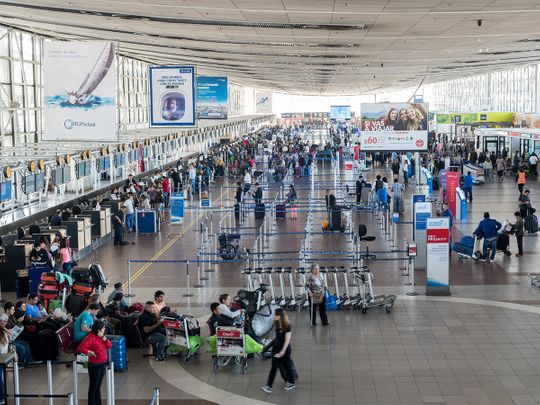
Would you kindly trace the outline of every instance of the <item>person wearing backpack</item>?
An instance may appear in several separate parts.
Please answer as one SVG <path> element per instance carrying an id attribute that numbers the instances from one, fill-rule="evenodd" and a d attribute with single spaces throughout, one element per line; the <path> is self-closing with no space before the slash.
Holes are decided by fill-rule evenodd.
<path id="1" fill-rule="evenodd" d="M 520 257 L 523 256 L 523 248 L 524 226 L 524 222 L 522 217 L 519 211 L 516 211 L 514 214 L 515 219 L 515 223 L 510 226 L 512 226 L 512 230 L 516 238 L 517 245 L 518 249 L 518 254 L 517 252 L 516 257 Z"/>

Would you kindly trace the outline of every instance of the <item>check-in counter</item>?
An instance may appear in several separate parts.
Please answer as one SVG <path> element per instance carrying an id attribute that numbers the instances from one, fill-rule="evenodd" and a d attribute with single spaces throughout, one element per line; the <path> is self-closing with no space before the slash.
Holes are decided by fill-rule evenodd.
<path id="1" fill-rule="evenodd" d="M 103 238 L 110 234 L 112 230 L 111 217 L 111 208 L 107 206 L 108 207 L 103 207 L 99 210 L 94 209 L 92 210 L 85 210 L 82 212 L 82 216 L 88 216 L 91 220 L 91 235 L 95 237 Z"/>
<path id="2" fill-rule="evenodd" d="M 135 210 L 135 228 L 138 233 L 143 234 L 151 234 L 159 232 L 159 223 L 157 220 L 157 215 L 156 211 L 152 210 L 147 211 L 143 210 Z"/>
<path id="3" fill-rule="evenodd" d="M 16 291 L 17 277 L 17 271 L 25 271 L 29 265 L 28 256 L 33 248 L 34 240 L 29 240 L 27 241 L 18 241 L 13 244 L 4 246 L 6 260 L 0 264 L 0 279 L 1 287 L 3 292 L 12 292 Z"/>
<path id="4" fill-rule="evenodd" d="M 67 235 L 70 239 L 71 248 L 78 251 L 84 251 L 87 247 L 91 246 L 92 241 L 91 236 L 91 219 L 88 217 L 71 217 L 66 221 L 62 221 L 61 226 L 65 227 Z"/>

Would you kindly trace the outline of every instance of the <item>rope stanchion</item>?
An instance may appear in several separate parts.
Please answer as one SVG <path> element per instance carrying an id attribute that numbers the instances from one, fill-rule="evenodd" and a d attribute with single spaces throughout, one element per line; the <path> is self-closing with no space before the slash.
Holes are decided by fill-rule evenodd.
<path id="1" fill-rule="evenodd" d="M 186 293 L 183 294 L 182 297 L 186 297 L 186 298 L 195 296 L 191 293 L 190 288 L 190 277 L 189 266 L 190 262 L 188 261 L 186 261 Z"/>

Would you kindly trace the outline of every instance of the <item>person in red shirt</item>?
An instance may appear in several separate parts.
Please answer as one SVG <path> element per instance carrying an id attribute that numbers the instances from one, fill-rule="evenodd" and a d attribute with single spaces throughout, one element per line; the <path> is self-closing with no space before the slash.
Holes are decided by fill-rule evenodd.
<path id="1" fill-rule="evenodd" d="M 77 352 L 88 355 L 88 369 L 89 377 L 88 400 L 88 405 L 101 405 L 101 385 L 106 372 L 107 358 L 107 351 L 112 345 L 110 341 L 105 335 L 105 326 L 104 322 L 100 320 L 96 320 L 93 324 L 91 330 L 78 347 Z"/>
<path id="2" fill-rule="evenodd" d="M 165 207 L 168 207 L 169 205 L 170 187 L 170 183 L 169 178 L 164 176 L 162 179 L 162 186 L 164 197 L 164 203 Z"/>

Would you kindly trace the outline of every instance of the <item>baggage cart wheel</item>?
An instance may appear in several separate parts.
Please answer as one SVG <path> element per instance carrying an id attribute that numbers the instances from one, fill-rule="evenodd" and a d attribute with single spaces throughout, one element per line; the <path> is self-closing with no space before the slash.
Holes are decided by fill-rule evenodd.
<path id="1" fill-rule="evenodd" d="M 242 368 L 242 373 L 245 374 L 247 373 L 248 364 L 247 363 L 247 358 L 244 358 L 244 362 Z"/>
<path id="2" fill-rule="evenodd" d="M 368 310 L 367 308 L 362 308 L 361 312 L 363 313 L 361 314 L 366 314 Z"/>
<path id="3" fill-rule="evenodd" d="M 386 313 L 390 313 L 392 309 L 392 306 L 387 306 L 385 307 Z"/>
<path id="4" fill-rule="evenodd" d="M 184 364 L 189 364 L 192 358 L 192 357 L 193 356 L 189 355 L 186 354 L 183 359 Z"/>
<path id="5" fill-rule="evenodd" d="M 213 364 L 213 370 L 216 374 L 218 372 L 219 368 L 219 366 L 217 358 L 215 358 Z"/>
<path id="6" fill-rule="evenodd" d="M 241 363 L 241 358 L 238 356 L 236 356 L 234 361 L 236 365 L 240 365 Z"/>

